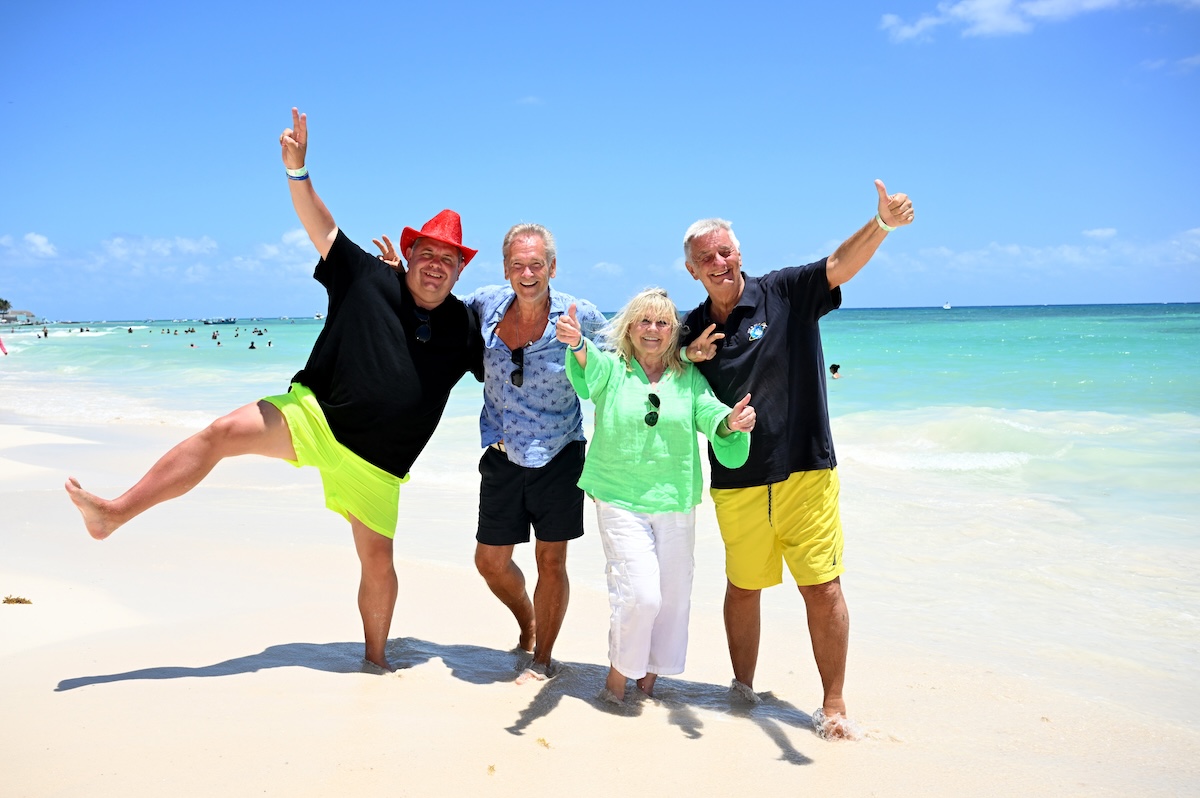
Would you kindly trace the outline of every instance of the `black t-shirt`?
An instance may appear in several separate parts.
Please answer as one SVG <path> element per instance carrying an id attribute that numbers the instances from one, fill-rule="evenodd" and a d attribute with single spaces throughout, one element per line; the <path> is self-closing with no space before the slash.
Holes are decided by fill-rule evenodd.
<path id="1" fill-rule="evenodd" d="M 292 380 L 312 389 L 337 440 L 362 458 L 397 477 L 405 475 L 434 432 L 453 387 L 468 370 L 482 381 L 482 341 L 476 316 L 453 294 L 432 311 L 422 311 L 415 303 L 402 275 L 362 250 L 340 231 L 326 258 L 318 263 L 313 276 L 327 289 L 329 300 L 327 319 L 305 366 Z M 416 330 L 425 323 L 430 329 L 429 341 L 417 341 Z M 428 321 L 419 320 L 417 313 L 428 314 Z"/>
<path id="2" fill-rule="evenodd" d="M 828 415 L 824 362 L 818 319 L 841 304 L 841 288 L 829 290 L 824 259 L 808 265 L 783 269 L 756 278 L 742 273 L 746 283 L 739 302 L 715 331 L 725 333 L 712 360 L 696 364 L 721 400 L 731 406 L 749 393 L 757 418 L 747 462 L 736 470 L 723 467 L 709 450 L 712 488 L 735 488 L 765 485 L 786 480 L 794 472 L 834 468 L 836 463 Z M 714 321 L 710 317 L 711 300 L 707 300 L 688 314 L 683 344 L 689 344 Z"/>

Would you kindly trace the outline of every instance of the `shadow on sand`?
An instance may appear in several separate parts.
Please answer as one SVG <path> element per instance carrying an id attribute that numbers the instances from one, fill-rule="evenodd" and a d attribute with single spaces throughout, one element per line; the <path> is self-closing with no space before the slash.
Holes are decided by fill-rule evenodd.
<path id="1" fill-rule="evenodd" d="M 623 705 L 612 705 L 597 698 L 608 671 L 607 665 L 564 661 L 556 677 L 541 683 L 539 690 L 506 731 L 521 736 L 531 724 L 553 712 L 565 698 L 576 698 L 607 714 L 632 717 L 640 715 L 647 703 L 667 709 L 669 722 L 691 740 L 703 737 L 702 710 L 753 721 L 780 750 L 780 759 L 800 766 L 813 761 L 791 745 L 785 726 L 812 733 L 811 716 L 769 693 L 761 693 L 762 703 L 751 705 L 724 686 L 660 677 L 655 686 L 655 698 L 643 697 L 631 683 Z M 362 642 L 292 643 L 268 647 L 262 652 L 199 667 L 163 666 L 120 673 L 78 677 L 61 681 L 54 691 L 59 692 L 122 681 L 219 677 L 284 667 L 301 667 L 332 673 L 363 673 Z M 528 654 L 460 644 L 441 644 L 415 638 L 390 639 L 386 655 L 399 672 L 439 659 L 456 679 L 479 685 L 513 681 L 528 662 Z"/>

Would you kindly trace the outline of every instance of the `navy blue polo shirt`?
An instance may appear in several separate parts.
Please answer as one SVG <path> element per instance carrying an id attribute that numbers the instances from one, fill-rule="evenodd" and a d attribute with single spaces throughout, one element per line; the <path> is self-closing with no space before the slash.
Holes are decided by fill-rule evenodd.
<path id="1" fill-rule="evenodd" d="M 818 319 L 841 305 L 841 287 L 829 290 L 825 259 L 811 264 L 781 269 L 756 278 L 743 273 L 745 286 L 740 300 L 716 331 L 725 333 L 712 360 L 696 364 L 722 401 L 732 406 L 750 392 L 757 417 L 748 462 L 734 470 L 720 465 L 709 448 L 712 488 L 735 488 L 765 485 L 785 481 L 792 473 L 834 468 L 836 464 L 827 404 L 825 366 Z M 683 345 L 689 344 L 712 323 L 710 298 L 687 315 Z"/>

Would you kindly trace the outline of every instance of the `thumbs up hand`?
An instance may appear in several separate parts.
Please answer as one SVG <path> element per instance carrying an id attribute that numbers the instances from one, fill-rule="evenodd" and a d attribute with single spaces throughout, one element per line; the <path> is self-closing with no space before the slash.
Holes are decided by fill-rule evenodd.
<path id="1" fill-rule="evenodd" d="M 556 323 L 555 332 L 557 340 L 571 347 L 577 347 L 582 339 L 582 332 L 580 324 L 577 318 L 577 308 L 576 304 L 570 304 L 567 314 L 560 315 Z"/>

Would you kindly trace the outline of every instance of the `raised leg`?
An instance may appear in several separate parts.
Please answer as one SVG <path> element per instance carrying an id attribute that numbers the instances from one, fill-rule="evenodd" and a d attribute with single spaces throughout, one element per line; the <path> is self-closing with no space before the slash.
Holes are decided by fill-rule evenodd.
<path id="1" fill-rule="evenodd" d="M 286 422 L 281 412 L 269 402 L 260 401 L 243 407 L 216 420 L 206 428 L 171 449 L 131 488 L 116 499 L 104 500 L 82 489 L 78 481 L 72 476 L 64 486 L 73 502 L 82 514 L 88 533 L 96 539 L 104 539 L 122 525 L 154 505 L 182 495 L 196 486 L 223 458 L 246 454 L 255 454 L 294 461 L 296 456 Z"/>

